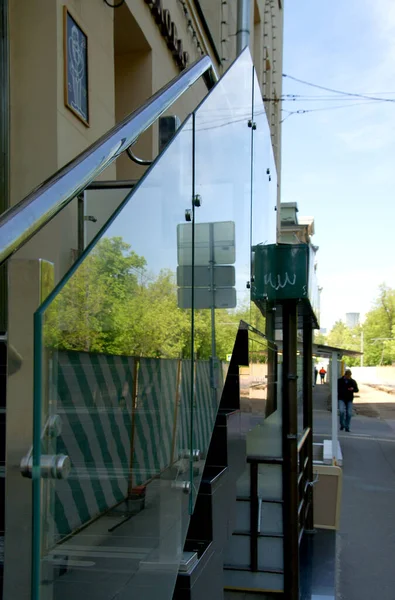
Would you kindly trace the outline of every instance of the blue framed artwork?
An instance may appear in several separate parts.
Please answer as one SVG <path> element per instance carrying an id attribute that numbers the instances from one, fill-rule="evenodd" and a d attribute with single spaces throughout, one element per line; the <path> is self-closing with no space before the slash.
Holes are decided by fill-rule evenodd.
<path id="1" fill-rule="evenodd" d="M 89 126 L 89 104 L 88 81 L 88 41 L 87 36 L 71 14 L 66 6 L 64 6 L 64 101 L 66 106 L 87 126 Z"/>

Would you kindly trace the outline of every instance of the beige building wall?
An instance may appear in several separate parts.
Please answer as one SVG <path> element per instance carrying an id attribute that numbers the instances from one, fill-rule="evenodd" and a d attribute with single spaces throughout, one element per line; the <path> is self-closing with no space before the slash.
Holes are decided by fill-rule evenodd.
<path id="1" fill-rule="evenodd" d="M 125 5 L 115 11 L 100 0 L 56 0 L 50 3 L 39 0 L 10 0 L 11 76 L 11 204 L 16 203 L 32 189 L 77 155 L 118 121 L 131 112 L 180 72 L 148 5 L 144 0 L 126 0 Z M 200 0 L 199 4 L 206 24 L 202 20 L 195 3 L 190 0 L 163 0 L 162 8 L 168 10 L 191 63 L 204 54 L 209 54 L 218 73 L 223 72 L 236 57 L 237 1 Z M 251 0 L 250 48 L 264 97 L 269 98 L 266 104 L 278 174 L 281 160 L 281 103 L 274 100 L 281 97 L 282 11 L 278 0 Z M 67 6 L 88 37 L 90 126 L 86 127 L 64 104 L 64 86 L 63 5 Z M 58 275 L 70 265 L 71 250 L 77 246 L 76 207 L 72 206 L 50 225 L 45 235 L 38 236 L 24 254 L 48 259 L 60 264 Z M 167 114 L 176 114 L 182 121 L 196 106 L 207 92 L 204 82 L 200 81 L 169 110 Z M 137 179 L 145 170 L 123 155 L 101 178 Z M 150 130 L 135 145 L 135 154 L 148 159 L 154 158 L 158 150 L 157 125 Z M 59 254 L 54 255 L 51 240 L 66 238 Z"/>
<path id="2" fill-rule="evenodd" d="M 126 0 L 126 4 L 115 13 L 115 93 L 116 121 L 120 120 L 139 106 L 153 94 L 159 90 L 180 73 L 179 69 L 154 18 L 148 5 L 142 0 Z M 210 54 L 210 49 L 204 37 L 201 23 L 192 6 L 188 4 L 188 12 L 186 16 L 178 0 L 167 0 L 162 3 L 163 9 L 169 10 L 171 17 L 177 28 L 178 37 L 182 40 L 184 52 L 188 52 L 190 65 L 204 54 Z M 207 88 L 201 79 L 173 105 L 165 114 L 177 115 L 181 122 L 190 114 L 207 93 Z M 155 158 L 158 153 L 158 128 L 156 124 L 142 136 L 132 149 L 136 156 L 149 160 Z M 117 160 L 117 179 L 139 179 L 146 169 L 136 165 L 125 155 Z M 218 71 L 218 63 L 212 55 L 213 62 Z M 193 25 L 187 28 L 189 20 Z M 127 35 L 131 30 L 134 35 Z"/>
<path id="3" fill-rule="evenodd" d="M 10 0 L 11 84 L 11 169 L 10 182 L 11 204 L 15 204 L 33 189 L 81 152 L 115 124 L 114 98 L 113 13 L 104 3 L 93 0 L 75 0 L 48 2 L 41 0 Z M 64 61 L 63 34 L 64 4 L 68 8 L 88 37 L 90 127 L 83 124 L 64 104 Z M 77 202 L 73 201 L 65 210 L 50 223 L 26 246 L 18 254 L 19 258 L 43 258 L 55 264 L 56 280 L 72 265 L 72 251 L 77 248 Z M 106 178 L 115 178 L 115 165 L 106 172 Z"/>

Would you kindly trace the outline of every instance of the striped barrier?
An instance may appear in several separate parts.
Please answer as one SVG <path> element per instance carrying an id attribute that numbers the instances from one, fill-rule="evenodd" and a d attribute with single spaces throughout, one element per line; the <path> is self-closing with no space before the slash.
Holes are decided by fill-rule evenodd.
<path id="1" fill-rule="evenodd" d="M 196 361 L 193 370 L 193 389 L 191 385 L 192 367 L 190 360 L 177 360 L 125 357 L 59 350 L 52 355 L 52 397 L 57 399 L 52 411 L 62 417 L 62 432 L 54 441 L 53 452 L 66 454 L 70 457 L 72 468 L 69 478 L 50 485 L 47 500 L 52 517 L 55 542 L 79 528 L 128 497 L 136 487 L 142 486 L 167 469 L 191 448 L 197 448 L 205 454 L 208 450 L 227 368 L 220 368 L 218 389 L 215 395 L 210 385 L 210 361 Z M 193 441 L 191 445 L 191 410 L 193 410 Z M 192 390 L 194 390 L 194 400 L 191 404 Z"/>
<path id="2" fill-rule="evenodd" d="M 62 431 L 56 442 L 56 452 L 66 454 L 71 458 L 72 468 L 70 476 L 66 481 L 56 481 L 54 504 L 56 530 L 61 538 L 124 499 L 127 494 L 130 463 L 131 417 L 134 365 L 133 357 L 112 356 L 75 352 L 56 352 L 53 362 L 53 379 L 57 393 L 57 402 L 56 413 L 62 417 Z"/>

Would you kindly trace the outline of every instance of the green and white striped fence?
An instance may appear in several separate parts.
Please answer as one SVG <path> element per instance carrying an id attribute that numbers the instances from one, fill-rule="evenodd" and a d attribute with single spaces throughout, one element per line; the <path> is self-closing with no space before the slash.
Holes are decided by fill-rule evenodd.
<path id="1" fill-rule="evenodd" d="M 213 394 L 210 384 L 210 361 L 195 361 L 193 372 L 195 394 L 191 403 L 191 362 L 187 360 L 176 360 L 127 357 L 68 351 L 54 352 L 52 363 L 52 383 L 49 397 L 57 400 L 52 405 L 52 412 L 62 417 L 62 432 L 55 441 L 57 452 L 70 456 L 72 467 L 70 478 L 55 482 L 50 502 L 56 539 L 60 539 L 79 528 L 128 497 L 134 488 L 144 485 L 167 469 L 191 448 L 197 448 L 205 454 L 208 450 L 223 385 L 225 369 L 220 369 L 218 394 Z M 193 440 L 191 444 L 191 412 L 192 408 L 194 416 Z"/>

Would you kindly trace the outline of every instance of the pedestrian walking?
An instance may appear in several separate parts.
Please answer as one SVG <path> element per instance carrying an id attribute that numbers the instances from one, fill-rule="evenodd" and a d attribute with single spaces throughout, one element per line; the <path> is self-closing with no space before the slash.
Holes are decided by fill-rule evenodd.
<path id="1" fill-rule="evenodd" d="M 316 366 L 314 366 L 314 381 L 313 386 L 315 386 L 317 384 L 318 370 Z"/>
<path id="2" fill-rule="evenodd" d="M 354 393 L 358 393 L 359 389 L 356 381 L 351 377 L 352 373 L 351 370 L 347 369 L 344 374 L 344 376 L 338 379 L 338 397 L 340 417 L 340 430 L 350 431 L 350 425 L 352 414 Z"/>
<path id="3" fill-rule="evenodd" d="M 326 371 L 323 366 L 322 366 L 320 370 L 319 371 L 321 382 L 321 384 L 323 384 L 325 383 L 325 379 Z"/>

